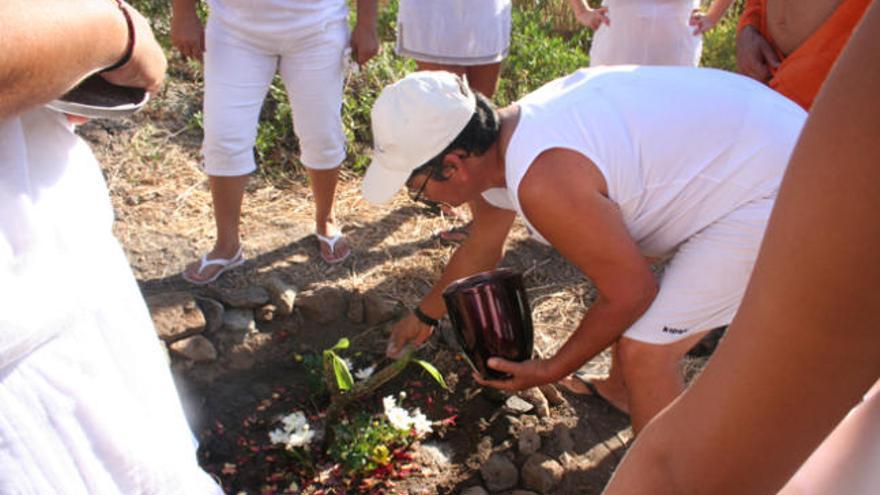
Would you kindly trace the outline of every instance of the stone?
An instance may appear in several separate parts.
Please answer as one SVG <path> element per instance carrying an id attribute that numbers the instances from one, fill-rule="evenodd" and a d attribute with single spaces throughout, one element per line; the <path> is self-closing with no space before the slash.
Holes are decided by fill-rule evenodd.
<path id="1" fill-rule="evenodd" d="M 364 315 L 367 324 L 371 326 L 393 319 L 397 313 L 397 303 L 386 299 L 374 293 L 371 292 L 364 295 Z"/>
<path id="2" fill-rule="evenodd" d="M 548 400 L 538 388 L 533 387 L 528 389 L 518 392 L 519 396 L 531 404 L 535 407 L 535 414 L 540 418 L 547 418 L 550 414 Z"/>
<path id="3" fill-rule="evenodd" d="M 538 494 L 534 492 L 529 490 L 525 490 L 517 489 L 518 490 L 514 490 L 508 495 L 538 495 Z"/>
<path id="4" fill-rule="evenodd" d="M 553 489 L 561 482 L 565 472 L 562 466 L 556 460 L 539 453 L 530 456 L 523 465 L 521 472 L 525 487 L 536 491 L 543 494 L 553 493 Z"/>
<path id="5" fill-rule="evenodd" d="M 499 491 L 511 488 L 517 484 L 518 480 L 518 471 L 515 465 L 506 457 L 502 455 L 494 454 L 481 466 L 480 471 L 482 478 L 489 491 Z"/>
<path id="6" fill-rule="evenodd" d="M 364 297 L 359 291 L 355 290 L 349 300 L 348 308 L 346 314 L 347 319 L 351 322 L 359 325 L 365 321 Z"/>
<path id="7" fill-rule="evenodd" d="M 222 330 L 225 332 L 244 335 L 256 331 L 256 326 L 253 309 L 244 309 L 234 308 L 225 312 L 223 321 Z"/>
<path id="8" fill-rule="evenodd" d="M 570 428 L 562 424 L 557 424 L 552 431 L 551 440 L 551 445 L 554 451 L 560 453 L 574 451 L 575 443 L 571 435 Z"/>
<path id="9" fill-rule="evenodd" d="M 273 304 L 267 304 L 255 310 L 255 320 L 262 322 L 269 322 L 273 320 L 276 312 L 277 312 L 277 307 Z"/>
<path id="10" fill-rule="evenodd" d="M 516 395 L 511 395 L 505 402 L 505 407 L 512 412 L 520 414 L 528 413 L 534 409 L 533 404 L 524 400 Z"/>
<path id="11" fill-rule="evenodd" d="M 519 435 L 517 439 L 518 443 L 518 452 L 526 457 L 539 451 L 541 446 L 541 438 L 534 428 L 529 427 L 524 429 Z"/>
<path id="12" fill-rule="evenodd" d="M 227 305 L 236 308 L 255 308 L 263 305 L 269 302 L 269 294 L 264 288 L 255 286 L 249 286 L 244 288 L 234 289 L 210 288 L 211 293 Z"/>
<path id="13" fill-rule="evenodd" d="M 341 290 L 334 287 L 323 287 L 314 291 L 300 294 L 296 301 L 296 306 L 304 317 L 320 324 L 327 324 L 336 320 L 340 315 L 344 314 L 347 308 L 345 298 Z"/>
<path id="14" fill-rule="evenodd" d="M 223 318 L 225 311 L 224 306 L 218 301 L 214 299 L 206 297 L 197 297 L 195 299 L 206 320 L 206 332 L 210 334 L 218 331 L 223 326 Z"/>
<path id="15" fill-rule="evenodd" d="M 256 363 L 256 359 L 252 350 L 246 344 L 236 344 L 229 349 L 228 353 L 229 363 L 229 367 L 234 370 L 243 371 L 250 370 Z"/>
<path id="16" fill-rule="evenodd" d="M 462 491 L 460 495 L 489 495 L 489 493 L 484 487 L 477 485 L 479 486 L 473 486 L 466 489 Z"/>
<path id="17" fill-rule="evenodd" d="M 169 345 L 170 350 L 176 355 L 193 361 L 199 363 L 211 362 L 217 360 L 217 351 L 213 344 L 208 339 L 201 335 L 194 336 L 185 338 L 174 342 Z"/>
<path id="18" fill-rule="evenodd" d="M 268 293 L 272 304 L 277 308 L 277 313 L 282 316 L 287 316 L 292 314 L 296 299 L 297 293 L 296 288 L 283 280 L 279 277 L 274 275 L 269 277 L 263 282 L 263 286 Z"/>
<path id="19" fill-rule="evenodd" d="M 554 407 L 564 405 L 568 405 L 568 401 L 556 387 L 552 384 L 546 384 L 539 387 L 539 389 L 547 400 L 550 405 Z"/>
<path id="20" fill-rule="evenodd" d="M 198 306 L 194 297 L 189 292 L 174 292 L 154 295 L 145 298 L 146 302 L 151 314 L 158 336 L 167 342 L 171 342 L 201 333 L 205 330 L 207 323 L 204 315 Z"/>

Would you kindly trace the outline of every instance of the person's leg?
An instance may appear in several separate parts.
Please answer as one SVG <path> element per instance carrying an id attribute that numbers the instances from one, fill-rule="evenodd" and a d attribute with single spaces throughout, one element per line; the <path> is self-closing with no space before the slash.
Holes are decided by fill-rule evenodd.
<path id="1" fill-rule="evenodd" d="M 707 330 L 694 333 L 684 339 L 671 344 L 659 345 L 642 342 L 624 337 L 619 341 L 621 370 L 626 387 L 629 410 L 633 431 L 636 435 L 659 412 L 684 390 L 684 381 L 681 369 L 681 361 L 684 356 L 705 334 Z"/>
<path id="2" fill-rule="evenodd" d="M 753 267 L 774 198 L 763 198 L 746 204 L 706 227 L 680 246 L 665 268 L 657 296 L 647 311 L 624 334 L 620 341 L 620 356 L 634 430 L 638 432 L 657 413 L 683 390 L 683 379 L 680 368 L 680 362 L 685 353 L 694 346 L 707 331 L 731 323 L 740 303 Z"/>
<path id="3" fill-rule="evenodd" d="M 203 146 L 205 169 L 209 177 L 217 235 L 214 246 L 205 256 L 204 260 L 233 259 L 240 249 L 239 224 L 244 191 L 250 174 L 256 167 L 253 154 L 259 112 L 275 71 L 277 56 L 266 53 L 226 31 L 220 24 L 209 22 L 206 32 L 204 114 L 205 136 Z M 219 264 L 203 265 L 201 259 L 188 265 L 183 274 L 184 278 L 195 283 L 211 280 L 224 266 Z"/>
<path id="4" fill-rule="evenodd" d="M 344 77 L 343 54 L 348 38 L 347 26 L 343 23 L 333 23 L 321 32 L 302 40 L 297 40 L 282 57 L 279 69 L 288 92 L 293 113 L 294 128 L 300 145 L 302 162 L 308 170 L 315 206 L 315 231 L 317 235 L 331 240 L 327 242 L 318 237 L 320 250 L 324 260 L 331 263 L 342 261 L 350 254 L 350 248 L 345 239 L 341 237 L 331 246 L 332 239 L 341 236 L 341 229 L 336 223 L 333 211 L 339 168 L 345 157 L 345 140 L 341 117 L 342 96 Z"/>
<path id="5" fill-rule="evenodd" d="M 611 363 L 608 374 L 604 377 L 598 376 L 584 376 L 576 374 L 562 379 L 557 383 L 573 393 L 583 395 L 591 395 L 595 393 L 617 409 L 624 413 L 629 413 L 629 400 L 622 370 L 619 352 L 619 341 L 611 346 Z"/>

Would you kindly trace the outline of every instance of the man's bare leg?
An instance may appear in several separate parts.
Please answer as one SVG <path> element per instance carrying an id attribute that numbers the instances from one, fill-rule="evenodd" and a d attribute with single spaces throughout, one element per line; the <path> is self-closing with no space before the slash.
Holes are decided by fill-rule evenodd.
<path id="1" fill-rule="evenodd" d="M 629 411 L 634 434 L 638 433 L 651 419 L 677 397 L 684 389 L 684 381 L 681 369 L 681 361 L 685 354 L 708 332 L 702 331 L 675 343 L 666 345 L 650 344 L 623 337 L 619 340 L 621 368 L 628 395 Z"/>
<path id="2" fill-rule="evenodd" d="M 315 204 L 315 232 L 325 237 L 332 237 L 342 232 L 336 224 L 333 211 L 338 176 L 340 168 L 336 167 L 332 169 L 322 170 L 307 168 Z M 333 252 L 325 242 L 318 243 L 325 259 L 330 260 L 338 260 L 347 256 L 351 250 L 347 242 L 343 237 L 335 246 Z"/>
<path id="3" fill-rule="evenodd" d="M 233 258 L 240 247 L 239 229 L 241 210 L 245 188 L 249 179 L 249 175 L 228 177 L 222 176 L 209 176 L 209 183 L 212 195 L 217 237 L 213 248 L 207 255 L 208 260 Z M 185 273 L 188 278 L 199 281 L 209 279 L 222 267 L 218 265 L 207 266 L 203 271 L 199 272 L 200 261 L 196 261 L 186 266 Z"/>

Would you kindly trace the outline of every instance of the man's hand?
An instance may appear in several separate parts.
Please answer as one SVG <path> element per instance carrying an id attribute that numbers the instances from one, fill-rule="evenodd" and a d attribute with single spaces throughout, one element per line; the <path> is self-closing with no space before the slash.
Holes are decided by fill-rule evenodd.
<path id="1" fill-rule="evenodd" d="M 713 18 L 712 16 L 704 12 L 700 9 L 693 9 L 689 21 L 690 26 L 694 27 L 693 33 L 695 36 L 704 34 L 713 28 L 717 25 L 718 19 Z"/>
<path id="2" fill-rule="evenodd" d="M 367 21 L 361 22 L 359 19 L 352 33 L 350 45 L 352 50 L 352 55 L 355 61 L 361 66 L 365 64 L 378 53 L 379 47 L 378 36 L 375 23 Z"/>
<path id="3" fill-rule="evenodd" d="M 204 34 L 204 28 L 199 18 L 193 5 L 193 9 L 180 7 L 175 9 L 172 17 L 171 26 L 171 38 L 174 45 L 180 52 L 184 58 L 192 58 L 202 62 L 205 47 Z"/>
<path id="4" fill-rule="evenodd" d="M 416 348 L 429 338 L 433 331 L 432 327 L 423 323 L 417 318 L 413 314 L 409 314 L 393 326 L 386 353 L 389 358 L 396 358 L 408 344 Z"/>
<path id="5" fill-rule="evenodd" d="M 610 25 L 610 20 L 608 16 L 608 11 L 607 7 L 601 7 L 594 9 L 575 9 L 575 19 L 581 24 L 593 30 L 597 30 L 602 24 Z"/>
<path id="6" fill-rule="evenodd" d="M 518 391 L 546 384 L 555 381 L 550 374 L 547 360 L 539 359 L 533 359 L 521 362 L 516 362 L 494 357 L 487 360 L 487 365 L 492 369 L 513 375 L 509 379 L 499 380 L 487 380 L 475 373 L 473 374 L 475 381 L 484 386 L 490 386 L 501 390 L 512 391 Z"/>
<path id="7" fill-rule="evenodd" d="M 120 68 L 101 74 L 107 81 L 120 86 L 142 88 L 151 93 L 156 93 L 160 87 L 164 77 L 167 64 L 163 51 L 154 36 L 148 21 L 138 12 L 127 4 L 125 7 L 131 17 L 134 28 L 134 44 L 131 59 Z"/>
<path id="8" fill-rule="evenodd" d="M 771 45 L 754 26 L 747 26 L 738 33 L 736 40 L 736 57 L 739 70 L 744 75 L 765 83 L 772 77 L 772 73 L 779 67 L 780 61 Z"/>

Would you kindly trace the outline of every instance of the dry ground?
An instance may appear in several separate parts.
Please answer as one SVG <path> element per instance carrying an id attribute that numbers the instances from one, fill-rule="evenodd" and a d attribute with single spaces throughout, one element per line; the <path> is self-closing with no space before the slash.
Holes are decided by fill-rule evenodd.
<path id="1" fill-rule="evenodd" d="M 343 264 L 330 267 L 320 260 L 313 231 L 311 195 L 303 174 L 294 171 L 287 180 L 270 181 L 257 176 L 251 183 L 244 205 L 242 233 L 248 263 L 221 278 L 217 285 L 228 287 L 245 286 L 274 271 L 304 290 L 332 286 L 364 293 L 372 291 L 411 307 L 425 293 L 455 248 L 434 235 L 457 222 L 410 203 L 402 193 L 387 207 L 374 207 L 359 198 L 359 176 L 343 171 L 335 211 L 355 254 Z M 213 230 L 210 195 L 204 174 L 199 170 L 199 132 L 186 124 L 192 109 L 169 93 L 166 100 L 130 120 L 89 122 L 79 130 L 91 142 L 104 168 L 117 217 L 115 230 L 127 253 L 144 294 L 191 289 L 178 275 L 184 266 L 212 246 Z M 501 264 L 523 272 L 533 312 L 537 348 L 546 354 L 553 353 L 576 325 L 595 293 L 583 275 L 553 251 L 528 239 L 524 229 L 517 224 Z M 626 418 L 591 399 L 569 397 L 573 407 L 556 409 L 541 430 L 547 432 L 558 426 L 570 430 L 579 446 L 573 455 L 584 457 L 583 471 L 558 493 L 598 493 L 625 450 Z M 441 371 L 462 376 L 455 393 L 440 398 L 460 408 L 461 428 L 448 430 L 442 439 L 453 452 L 453 466 L 431 472 L 427 486 L 422 480 L 410 485 L 433 490 L 419 493 L 456 493 L 480 480 L 472 460 L 480 439 L 489 434 L 498 443 L 507 434 L 497 412 L 499 404 L 490 400 L 472 400 L 475 388 L 464 367 L 454 368 Z M 181 386 L 193 395 L 186 401 L 202 439 L 221 418 L 229 425 L 245 417 L 265 395 L 283 386 L 295 387 L 302 375 L 290 371 L 290 360 L 276 363 L 269 358 L 253 372 L 226 377 L 210 386 L 192 385 L 182 376 Z M 255 475 L 224 479 L 226 488 L 252 493 L 267 491 Z M 208 460 L 236 455 L 232 446 L 218 447 L 216 442 L 203 441 L 203 461 L 211 471 L 219 468 Z M 297 332 L 298 349 L 324 346 L 320 329 Z M 607 357 L 602 355 L 586 366 L 600 372 L 606 368 Z M 393 492 L 407 493 L 405 479 Z M 186 92 L 187 88 L 168 88 L 165 93 Z"/>

